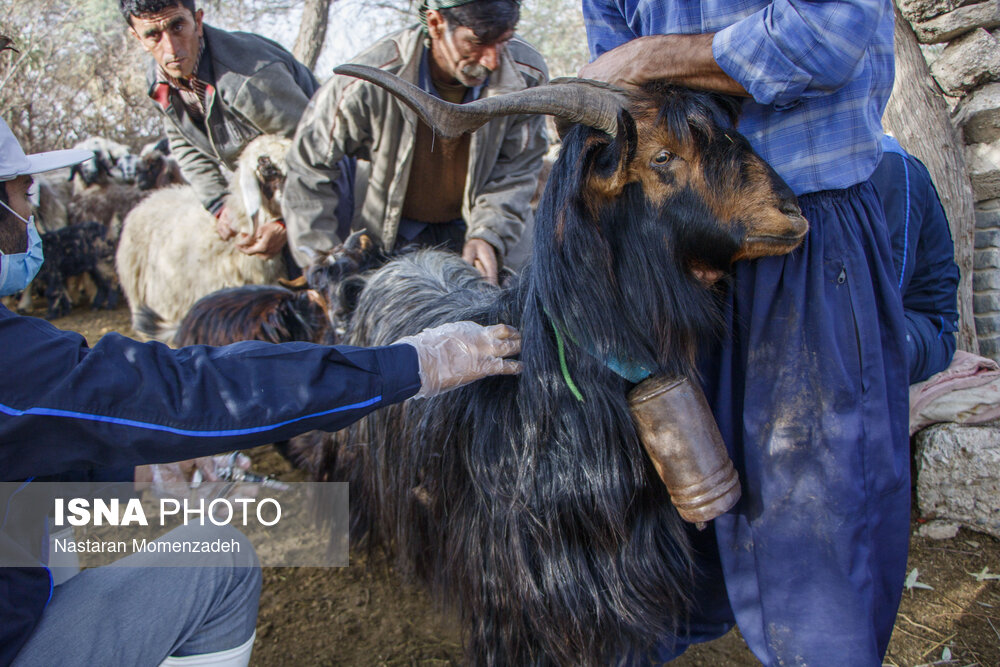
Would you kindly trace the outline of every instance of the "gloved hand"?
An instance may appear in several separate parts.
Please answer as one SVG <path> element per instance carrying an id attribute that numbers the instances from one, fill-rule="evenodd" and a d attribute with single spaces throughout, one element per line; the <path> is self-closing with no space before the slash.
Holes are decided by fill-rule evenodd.
<path id="1" fill-rule="evenodd" d="M 407 343 L 416 348 L 419 360 L 421 388 L 415 397 L 420 398 L 434 396 L 490 375 L 503 374 L 508 375 L 520 373 L 521 362 L 502 358 L 520 353 L 521 337 L 517 330 L 507 325 L 496 325 L 485 327 L 470 321 L 462 321 L 427 329 L 418 334 L 399 339 L 396 343 Z"/>
<path id="2" fill-rule="evenodd" d="M 234 452 L 230 454 L 201 457 L 173 463 L 158 464 L 136 467 L 135 479 L 137 489 L 143 489 L 149 486 L 154 494 L 160 497 L 187 497 L 193 489 L 197 489 L 204 482 L 216 482 L 242 480 L 251 468 L 251 458 L 241 453 Z M 204 487 L 208 494 L 221 486 L 208 484 Z"/>

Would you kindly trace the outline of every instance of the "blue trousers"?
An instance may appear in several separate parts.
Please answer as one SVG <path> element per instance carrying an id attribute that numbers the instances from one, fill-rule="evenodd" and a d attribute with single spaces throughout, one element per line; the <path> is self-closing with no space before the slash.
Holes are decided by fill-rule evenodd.
<path id="1" fill-rule="evenodd" d="M 704 388 L 741 479 L 743 496 L 734 510 L 714 520 L 714 534 L 695 537 L 703 559 L 690 636 L 665 642 L 654 657 L 664 661 L 682 653 L 687 644 L 719 637 L 736 621 L 752 652 L 766 665 L 880 665 L 889 641 L 905 577 L 909 524 L 909 474 L 907 368 L 904 321 L 882 209 L 871 185 L 867 182 L 845 189 L 801 196 L 800 205 L 811 226 L 803 247 L 788 256 L 739 263 L 728 299 L 726 338 L 704 355 L 702 366 Z"/>
<path id="2" fill-rule="evenodd" d="M 109 566 L 87 569 L 57 587 L 36 628 L 13 662 L 15 667 L 70 665 L 135 666 L 160 664 L 168 655 L 185 656 L 227 651 L 247 642 L 254 632 L 261 584 L 261 573 L 252 544 L 234 528 L 209 526 L 184 526 L 164 535 L 160 540 L 191 540 L 234 539 L 241 543 L 240 553 L 200 554 L 171 554 L 149 553 L 133 554 Z"/>

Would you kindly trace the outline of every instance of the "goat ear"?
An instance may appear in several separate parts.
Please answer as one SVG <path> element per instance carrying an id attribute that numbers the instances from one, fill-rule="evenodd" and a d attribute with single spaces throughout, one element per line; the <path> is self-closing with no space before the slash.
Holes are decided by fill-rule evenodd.
<path id="1" fill-rule="evenodd" d="M 618 134 L 612 141 L 596 151 L 593 156 L 587 181 L 588 189 L 598 196 L 606 198 L 614 198 L 620 195 L 628 181 L 628 168 L 636 155 L 638 143 L 638 135 L 635 121 L 629 112 L 623 109 L 618 116 Z"/>
<path id="2" fill-rule="evenodd" d="M 291 280 L 284 278 L 279 278 L 278 283 L 282 286 L 288 289 L 295 290 L 304 289 L 308 287 L 305 275 L 300 275 L 298 278 Z"/>
<path id="3" fill-rule="evenodd" d="M 712 96 L 716 103 L 718 109 L 721 113 L 723 117 L 715 119 L 717 124 L 735 128 L 742 112 L 743 104 L 743 100 L 736 96 L 717 93 L 713 93 Z"/>
<path id="4" fill-rule="evenodd" d="M 256 216 L 262 206 L 260 188 L 253 170 L 245 168 L 240 168 L 239 184 L 240 192 L 247 215 L 256 227 Z"/>

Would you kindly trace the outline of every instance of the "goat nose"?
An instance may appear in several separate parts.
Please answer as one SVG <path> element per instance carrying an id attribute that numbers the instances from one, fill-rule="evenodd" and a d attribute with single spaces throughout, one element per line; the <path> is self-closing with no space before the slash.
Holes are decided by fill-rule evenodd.
<path id="1" fill-rule="evenodd" d="M 779 211 L 788 216 L 801 216 L 801 210 L 796 199 L 792 198 L 793 199 L 783 199 L 779 205 Z"/>

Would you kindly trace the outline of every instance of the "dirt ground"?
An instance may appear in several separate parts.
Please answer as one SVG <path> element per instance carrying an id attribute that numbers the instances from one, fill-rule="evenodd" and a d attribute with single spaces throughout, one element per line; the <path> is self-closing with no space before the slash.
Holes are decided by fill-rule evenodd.
<path id="1" fill-rule="evenodd" d="M 424 666 L 461 664 L 462 648 L 456 620 L 436 610 L 422 590 L 402 580 L 383 558 L 352 554 L 350 567 L 335 569 L 305 568 L 266 568 L 252 666 L 370 665 Z M 916 535 L 922 520 L 914 515 L 907 572 L 917 571 L 916 585 L 904 593 L 885 664 L 900 667 L 935 664 L 942 665 L 1000 667 L 1000 581 L 988 577 L 1000 571 L 1000 540 L 964 529 L 954 539 L 934 540 Z M 758 664 L 736 631 L 714 642 L 693 648 L 674 664 L 684 667 L 746 666 Z M 53 323 L 58 327 L 83 333 L 91 343 L 112 330 L 131 336 L 127 309 L 97 312 L 78 307 L 72 314 Z M 252 454 L 257 469 L 284 479 L 299 479 L 271 448 L 260 448 Z"/>

